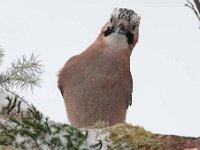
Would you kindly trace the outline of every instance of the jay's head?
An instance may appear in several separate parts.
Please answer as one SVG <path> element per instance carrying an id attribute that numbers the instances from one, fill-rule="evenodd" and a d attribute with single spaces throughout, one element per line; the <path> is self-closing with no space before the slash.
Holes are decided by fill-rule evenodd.
<path id="1" fill-rule="evenodd" d="M 102 27 L 101 33 L 104 37 L 105 41 L 109 44 L 121 44 L 128 46 L 130 46 L 132 49 L 138 40 L 139 32 L 140 16 L 137 15 L 134 11 L 124 8 L 115 8 L 112 13 L 110 19 L 103 28 Z"/>

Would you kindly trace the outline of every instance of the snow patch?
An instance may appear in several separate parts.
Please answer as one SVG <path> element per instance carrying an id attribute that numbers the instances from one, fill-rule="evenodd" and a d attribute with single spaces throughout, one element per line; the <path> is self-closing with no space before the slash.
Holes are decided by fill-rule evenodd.
<path id="1" fill-rule="evenodd" d="M 11 98 L 13 101 L 15 99 L 17 95 L 16 95 L 13 93 L 5 91 L 1 91 L 3 92 L 0 92 L 0 112 L 2 112 L 2 109 L 7 106 L 9 102 L 7 98 Z M 21 111 L 25 111 L 29 108 L 28 103 L 29 102 L 27 102 L 19 97 L 18 96 L 18 101 L 21 101 L 20 107 Z M 12 111 L 16 111 L 16 107 L 15 109 Z"/>

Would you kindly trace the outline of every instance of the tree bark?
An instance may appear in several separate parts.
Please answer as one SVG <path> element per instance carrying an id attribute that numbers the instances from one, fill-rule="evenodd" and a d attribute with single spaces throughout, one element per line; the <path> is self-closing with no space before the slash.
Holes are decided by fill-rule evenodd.
<path id="1" fill-rule="evenodd" d="M 194 0 L 194 2 L 197 8 L 199 15 L 200 13 L 200 1 L 198 0 Z"/>
<path id="2" fill-rule="evenodd" d="M 169 135 L 158 135 L 157 137 L 160 142 L 164 143 L 164 145 L 161 149 L 160 147 L 159 150 L 187 150 L 200 150 L 200 138 L 188 137 L 181 136 Z"/>

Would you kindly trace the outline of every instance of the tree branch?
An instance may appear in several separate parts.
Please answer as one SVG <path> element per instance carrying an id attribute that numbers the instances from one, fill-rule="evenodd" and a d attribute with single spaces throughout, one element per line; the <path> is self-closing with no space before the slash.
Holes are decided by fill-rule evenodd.
<path id="1" fill-rule="evenodd" d="M 187 5 L 186 3 L 185 6 L 193 10 L 193 11 L 197 17 L 200 22 L 200 4 L 199 0 L 194 0 L 194 2 L 196 6 L 196 9 L 193 4 L 193 2 L 192 4 L 189 0 L 185 0 L 187 1 Z M 200 27 L 199 26 L 199 28 L 200 28 Z"/>
<path id="2" fill-rule="evenodd" d="M 194 2 L 198 10 L 198 11 L 200 15 L 200 1 L 198 0 L 194 0 Z"/>

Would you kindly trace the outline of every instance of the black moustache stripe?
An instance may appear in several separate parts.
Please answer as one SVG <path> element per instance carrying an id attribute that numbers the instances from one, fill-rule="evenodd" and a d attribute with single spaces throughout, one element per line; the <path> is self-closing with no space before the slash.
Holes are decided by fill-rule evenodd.
<path id="1" fill-rule="evenodd" d="M 105 38 L 106 37 L 110 35 L 110 34 L 114 32 L 114 27 L 108 27 L 106 31 L 104 33 Z"/>
<path id="2" fill-rule="evenodd" d="M 126 36 L 127 38 L 127 42 L 128 44 L 132 44 L 134 39 L 134 35 L 129 31 L 124 31 L 119 33 L 122 34 Z M 106 31 L 104 33 L 105 38 L 106 37 L 110 35 L 112 33 L 117 32 L 116 28 L 112 27 L 108 27 Z"/>
<path id="3" fill-rule="evenodd" d="M 128 44 L 132 44 L 134 39 L 134 35 L 129 31 L 125 33 L 127 34 L 125 35 L 127 38 L 127 40 Z"/>

